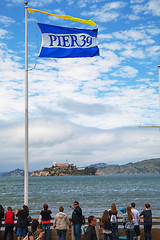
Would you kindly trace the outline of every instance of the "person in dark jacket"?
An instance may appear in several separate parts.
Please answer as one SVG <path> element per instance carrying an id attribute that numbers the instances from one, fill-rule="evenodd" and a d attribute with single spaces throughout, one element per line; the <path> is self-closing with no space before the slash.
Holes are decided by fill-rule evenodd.
<path id="1" fill-rule="evenodd" d="M 44 204 L 43 207 L 43 209 L 40 214 L 42 217 L 42 228 L 44 233 L 47 229 L 47 240 L 50 240 L 50 227 L 51 221 L 50 221 L 52 217 L 51 216 L 52 213 L 47 204 Z M 43 240 L 45 240 L 45 236 L 46 234 L 43 235 Z"/>
<path id="2" fill-rule="evenodd" d="M 148 208 L 150 208 L 150 204 L 145 204 L 145 210 L 143 210 L 140 214 L 140 216 L 143 216 L 144 220 L 144 228 L 145 240 L 149 239 L 150 240 L 151 240 L 151 236 L 152 220 L 152 211 Z"/>
<path id="3" fill-rule="evenodd" d="M 22 239 L 27 235 L 28 227 L 28 223 L 29 211 L 28 206 L 24 205 L 23 205 L 22 209 L 18 211 L 16 210 L 15 209 L 16 217 L 18 217 L 16 228 L 16 232 L 17 240 L 21 240 Z"/>
<path id="4" fill-rule="evenodd" d="M 105 240 L 107 240 L 109 238 L 111 240 L 113 239 L 112 232 L 112 225 L 111 225 L 109 212 L 110 211 L 106 210 L 103 212 L 102 221 L 104 225 L 103 229 L 104 239 Z"/>
<path id="5" fill-rule="evenodd" d="M 86 240 L 97 240 L 97 236 L 95 228 L 97 222 L 95 217 L 93 216 L 89 216 L 88 220 L 89 224 L 89 225 L 86 232 Z"/>
<path id="6" fill-rule="evenodd" d="M 82 217 L 82 211 L 80 207 L 79 206 L 79 202 L 77 201 L 75 201 L 73 205 L 73 206 L 70 207 L 74 210 L 72 214 L 72 222 L 74 230 L 74 232 L 75 240 L 81 240 L 81 233 Z"/>

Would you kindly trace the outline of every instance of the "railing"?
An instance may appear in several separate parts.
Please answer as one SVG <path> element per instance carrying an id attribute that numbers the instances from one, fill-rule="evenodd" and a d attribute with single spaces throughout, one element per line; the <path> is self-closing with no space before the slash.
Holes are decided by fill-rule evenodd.
<path id="1" fill-rule="evenodd" d="M 160 217 L 158 216 L 153 216 L 152 219 L 153 223 L 152 221 L 153 228 L 152 226 L 152 240 L 160 240 Z M 102 217 L 96 217 L 97 221 L 96 231 L 99 240 L 103 240 L 103 228 Z M 123 229 L 122 218 L 124 217 L 118 217 L 118 228 L 119 236 L 125 236 L 124 227 Z M 66 240 L 73 240 L 74 238 L 73 231 L 73 227 L 72 227 L 67 230 Z M 53 223 L 54 217 L 51 221 L 51 240 L 56 240 L 56 231 L 57 230 L 53 229 Z M 141 236 L 141 240 L 144 240 L 144 235 L 143 222 L 143 218 L 141 218 L 140 226 Z M 4 224 L 4 219 L 2 222 L 2 227 L 0 233 L 0 239 L 2 239 L 2 237 L 4 230 L 5 225 Z M 88 225 L 88 217 L 85 217 L 86 221 L 86 224 L 84 225 Z M 85 240 L 85 234 L 82 234 L 82 240 Z M 16 239 L 15 234 L 15 230 L 14 233 L 14 240 Z M 17 219 L 16 218 L 15 221 L 15 225 L 17 221 Z M 71 222 L 71 217 L 70 220 Z"/>

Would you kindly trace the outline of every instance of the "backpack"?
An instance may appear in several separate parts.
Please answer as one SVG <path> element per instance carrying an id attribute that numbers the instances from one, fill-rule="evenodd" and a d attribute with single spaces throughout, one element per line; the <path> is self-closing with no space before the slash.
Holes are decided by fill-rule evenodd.
<path id="1" fill-rule="evenodd" d="M 117 217 L 116 215 L 112 214 L 110 220 L 111 223 L 117 223 L 118 222 Z"/>

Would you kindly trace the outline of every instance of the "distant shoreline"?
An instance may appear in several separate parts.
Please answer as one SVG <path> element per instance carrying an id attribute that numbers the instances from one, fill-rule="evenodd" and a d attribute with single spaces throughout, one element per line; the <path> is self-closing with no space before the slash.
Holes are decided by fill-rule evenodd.
<path id="1" fill-rule="evenodd" d="M 154 159 L 144 160 L 139 162 L 133 163 L 129 163 L 122 165 L 115 164 L 111 165 L 106 165 L 108 164 L 104 163 L 93 164 L 89 166 L 82 169 L 78 169 L 75 165 L 66 163 L 55 163 L 51 166 L 53 167 L 45 168 L 42 170 L 38 170 L 31 172 L 29 172 L 29 176 L 33 177 L 62 176 L 81 176 L 96 175 L 100 175 L 125 174 L 129 175 L 134 174 L 160 174 L 160 158 L 156 158 L 158 159 Z M 16 176 L 24 176 L 24 170 L 18 168 L 14 170 L 9 172 L 2 172 L 1 171 L 0 176 L 9 176 L 7 177 Z"/>

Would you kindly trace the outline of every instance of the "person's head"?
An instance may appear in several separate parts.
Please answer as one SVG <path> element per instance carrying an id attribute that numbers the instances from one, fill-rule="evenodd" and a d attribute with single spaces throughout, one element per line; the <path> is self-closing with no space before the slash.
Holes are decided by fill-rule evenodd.
<path id="1" fill-rule="evenodd" d="M 12 211 L 12 208 L 10 207 L 8 207 L 8 211 Z"/>
<path id="2" fill-rule="evenodd" d="M 35 218 L 32 222 L 31 227 L 31 231 L 34 233 L 36 230 L 39 224 L 39 223 Z"/>
<path id="3" fill-rule="evenodd" d="M 117 214 L 118 213 L 115 203 L 112 203 L 111 206 L 111 210 L 113 214 Z"/>
<path id="4" fill-rule="evenodd" d="M 64 211 L 64 207 L 62 206 L 59 207 L 59 212 L 63 212 Z"/>
<path id="5" fill-rule="evenodd" d="M 133 208 L 135 208 L 135 203 L 133 201 L 131 204 L 132 209 Z"/>
<path id="6" fill-rule="evenodd" d="M 48 208 L 48 204 L 44 204 L 43 207 L 44 210 L 47 210 Z"/>
<path id="7" fill-rule="evenodd" d="M 145 208 L 148 209 L 150 208 L 150 204 L 145 204 Z"/>
<path id="8" fill-rule="evenodd" d="M 95 226 L 96 224 L 96 217 L 92 216 L 89 216 L 88 219 L 89 225 Z"/>
<path id="9" fill-rule="evenodd" d="M 22 209 L 28 213 L 29 213 L 29 209 L 27 205 L 23 205 Z"/>
<path id="10" fill-rule="evenodd" d="M 131 222 L 133 219 L 134 214 L 132 213 L 131 208 L 132 207 L 128 206 L 126 208 L 126 213 L 128 217 L 128 220 Z"/>
<path id="11" fill-rule="evenodd" d="M 102 218 L 103 223 L 104 222 L 109 220 L 109 211 L 107 210 L 106 209 L 103 213 Z"/>
<path id="12" fill-rule="evenodd" d="M 78 201 L 74 201 L 74 207 L 78 207 L 79 206 L 79 202 Z"/>

